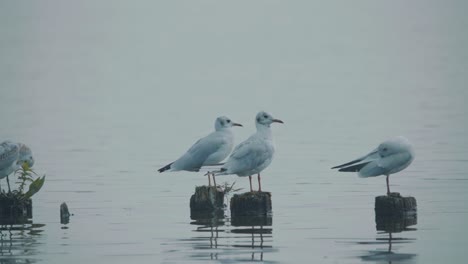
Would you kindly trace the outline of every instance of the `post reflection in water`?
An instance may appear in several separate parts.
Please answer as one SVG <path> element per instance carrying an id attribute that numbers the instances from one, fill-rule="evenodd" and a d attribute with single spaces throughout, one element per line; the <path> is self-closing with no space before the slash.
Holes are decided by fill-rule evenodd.
<path id="1" fill-rule="evenodd" d="M 383 262 L 391 263 L 395 261 L 399 263 L 415 263 L 416 261 L 417 254 L 396 252 L 397 248 L 394 247 L 395 244 L 400 245 L 407 243 L 411 243 L 415 241 L 415 238 L 395 237 L 395 233 L 402 233 L 409 231 L 414 231 L 418 229 L 414 228 L 407 228 L 417 224 L 417 214 L 415 212 L 411 214 L 389 217 L 381 217 L 377 215 L 375 219 L 377 231 L 381 231 L 378 234 L 377 243 L 372 244 L 387 244 L 387 249 L 383 249 L 368 251 L 367 255 L 361 256 L 362 261 Z"/>
<path id="2" fill-rule="evenodd" d="M 268 215 L 248 217 L 246 216 L 230 218 L 225 217 L 224 214 L 201 214 L 191 215 L 192 225 L 198 225 L 194 231 L 206 235 L 196 236 L 189 240 L 192 247 L 195 251 L 189 256 L 195 259 L 204 260 L 208 259 L 215 260 L 250 261 L 264 261 L 266 252 L 270 252 L 274 249 L 271 244 L 272 240 L 272 216 Z"/>
<path id="3" fill-rule="evenodd" d="M 194 231 L 198 232 L 209 233 L 209 237 L 205 236 L 197 237 L 193 239 L 197 240 L 204 241 L 209 241 L 209 244 L 199 243 L 194 243 L 193 245 L 195 249 L 218 249 L 218 244 L 219 232 L 224 232 L 224 229 L 218 229 L 225 225 L 225 220 L 224 215 L 222 211 L 219 212 L 207 213 L 192 213 L 191 218 L 193 221 L 189 224 L 193 225 L 197 225 L 197 227 Z M 211 253 L 211 259 L 217 259 L 217 253 Z"/>
<path id="4" fill-rule="evenodd" d="M 39 261 L 33 256 L 37 256 L 39 253 L 36 248 L 39 244 L 37 240 L 38 236 L 40 236 L 43 231 L 44 224 L 36 224 L 31 221 L 33 220 L 25 220 L 18 223 L 14 223 L 10 221 L 0 221 L 0 264 L 25 263 L 33 263 Z"/>
<path id="5" fill-rule="evenodd" d="M 273 247 L 271 245 L 265 244 L 265 241 L 270 242 L 272 241 L 272 228 L 265 228 L 265 226 L 272 226 L 272 215 L 261 215 L 259 216 L 238 216 L 231 218 L 231 224 L 233 227 L 230 232 L 236 234 L 250 234 L 251 238 L 250 244 L 243 241 L 239 241 L 239 244 L 232 245 L 235 247 L 252 248 L 251 259 L 252 260 L 264 261 L 264 249 L 270 249 Z"/>

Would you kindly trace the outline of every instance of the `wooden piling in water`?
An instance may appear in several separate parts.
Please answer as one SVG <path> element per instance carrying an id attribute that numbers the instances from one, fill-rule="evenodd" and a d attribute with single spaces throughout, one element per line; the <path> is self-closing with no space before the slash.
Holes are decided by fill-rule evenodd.
<path id="1" fill-rule="evenodd" d="M 64 201 L 60 206 L 60 220 L 61 224 L 68 224 L 69 222 L 70 215 L 71 215 L 68 208 L 67 204 Z"/>
<path id="2" fill-rule="evenodd" d="M 270 214 L 272 210 L 271 193 L 267 192 L 248 192 L 241 194 L 236 194 L 231 198 L 230 205 L 231 217 L 239 216 L 244 216 L 265 215 Z"/>
<path id="3" fill-rule="evenodd" d="M 12 195 L 0 195 L 0 220 L 4 220 L 8 222 L 15 223 L 17 220 L 19 224 L 21 222 L 25 219 L 29 219 L 32 218 L 32 199 L 21 199 L 16 196 Z"/>
<path id="4" fill-rule="evenodd" d="M 415 197 L 403 197 L 398 193 L 390 193 L 389 195 L 379 196 L 375 197 L 375 209 L 376 217 L 402 216 L 409 214 L 415 213 L 417 210 L 417 203 Z"/>
<path id="5" fill-rule="evenodd" d="M 203 213 L 216 211 L 220 210 L 222 211 L 224 207 L 224 192 L 219 190 L 213 186 L 198 186 L 195 188 L 195 192 L 190 199 L 190 203 L 191 215 L 203 214 Z"/>

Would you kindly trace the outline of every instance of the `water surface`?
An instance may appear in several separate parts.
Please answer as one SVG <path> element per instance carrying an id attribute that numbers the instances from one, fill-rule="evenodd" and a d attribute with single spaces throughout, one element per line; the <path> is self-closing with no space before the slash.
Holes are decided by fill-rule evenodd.
<path id="1" fill-rule="evenodd" d="M 394 1 L 384 3 L 372 1 L 315 3 L 310 1 L 289 2 L 277 1 L 172 1 L 164 3 L 112 1 L 42 2 L 10 1 L 0 3 L 0 139 L 18 140 L 31 146 L 36 158 L 35 171 L 48 175 L 44 189 L 34 197 L 34 219 L 26 225 L 0 227 L 0 263 L 149 263 L 190 263 L 256 261 L 271 263 L 391 263 L 462 263 L 465 259 L 468 213 L 468 150 L 467 93 L 468 45 L 466 4 L 460 2 Z M 227 211 L 225 217 L 196 220 L 190 219 L 189 200 L 195 186 L 207 183 L 202 174 L 182 172 L 159 174 L 155 170 L 179 157 L 196 139 L 212 131 L 215 117 L 226 115 L 245 126 L 234 131 L 238 143 L 254 132 L 253 116 L 260 110 L 267 110 L 286 124 L 273 127 L 277 150 L 274 162 L 263 174 L 263 189 L 272 192 L 273 210 L 271 225 L 235 226 Z M 391 234 L 375 229 L 374 197 L 385 193 L 385 178 L 366 179 L 329 170 L 334 166 L 366 153 L 387 137 L 405 135 L 414 143 L 417 157 L 409 168 L 390 178 L 392 191 L 416 197 L 418 202 L 417 223 Z M 66 201 L 73 215 L 68 225 L 60 225 L 59 204 Z M 236 182 L 236 187 L 248 189 L 248 179 L 225 176 L 217 181 Z"/>

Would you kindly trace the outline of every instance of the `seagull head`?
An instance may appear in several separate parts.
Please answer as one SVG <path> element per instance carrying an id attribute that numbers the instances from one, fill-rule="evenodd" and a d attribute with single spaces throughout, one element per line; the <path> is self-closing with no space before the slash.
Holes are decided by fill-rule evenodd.
<path id="1" fill-rule="evenodd" d="M 215 122 L 215 127 L 216 131 L 223 130 L 221 129 L 226 129 L 230 128 L 234 126 L 238 126 L 242 127 L 242 125 L 238 123 L 232 122 L 229 118 L 225 116 L 220 116 L 222 117 L 218 117 Z"/>
<path id="2" fill-rule="evenodd" d="M 382 143 L 378 146 L 377 151 L 382 158 L 385 157 L 396 154 L 401 153 L 408 152 L 413 153 L 411 144 L 408 139 L 407 139 L 403 137 L 396 137 L 396 138 L 388 140 Z"/>
<path id="3" fill-rule="evenodd" d="M 24 144 L 20 143 L 19 155 L 18 164 L 22 167 L 25 163 L 28 167 L 32 167 L 34 164 L 34 159 L 32 155 L 32 152 L 30 148 Z"/>
<path id="4" fill-rule="evenodd" d="M 271 115 L 263 111 L 262 111 L 258 113 L 256 117 L 256 123 L 257 127 L 259 125 L 263 126 L 270 127 L 271 124 L 277 122 L 275 123 L 279 123 L 283 124 L 284 122 L 278 119 L 273 118 Z"/>

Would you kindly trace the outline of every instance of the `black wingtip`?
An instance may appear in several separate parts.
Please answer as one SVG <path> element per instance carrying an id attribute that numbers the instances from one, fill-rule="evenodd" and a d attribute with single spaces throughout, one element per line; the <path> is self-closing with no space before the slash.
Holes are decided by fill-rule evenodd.
<path id="1" fill-rule="evenodd" d="M 161 173 L 165 171 L 170 169 L 172 164 L 174 163 L 171 163 L 159 169 L 158 170 L 159 173 Z"/>
<path id="2" fill-rule="evenodd" d="M 363 160 L 363 158 L 359 158 L 361 159 L 358 159 L 348 162 L 344 164 L 339 165 L 331 168 L 332 169 L 342 168 L 355 163 L 359 162 Z"/>
<path id="3" fill-rule="evenodd" d="M 341 172 L 358 172 L 365 166 L 371 162 L 365 162 L 363 163 L 362 163 L 346 167 L 344 167 L 338 170 Z"/>

